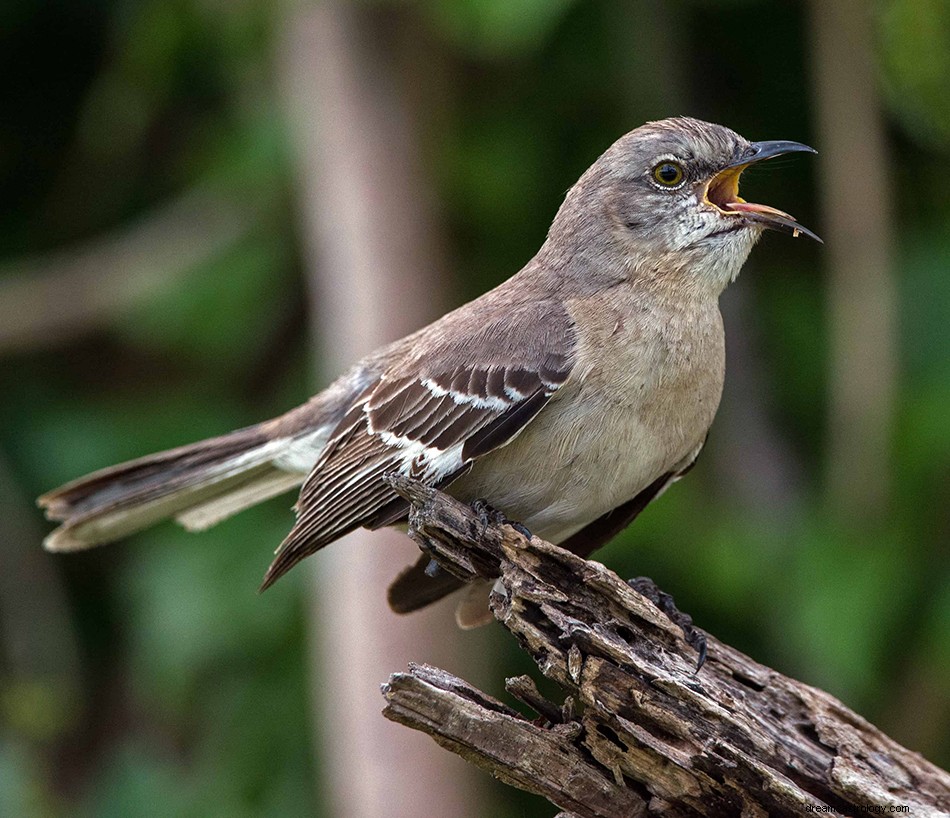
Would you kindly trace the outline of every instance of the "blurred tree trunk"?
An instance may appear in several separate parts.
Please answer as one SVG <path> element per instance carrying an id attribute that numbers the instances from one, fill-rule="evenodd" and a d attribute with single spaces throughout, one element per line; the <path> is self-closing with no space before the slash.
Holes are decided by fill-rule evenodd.
<path id="1" fill-rule="evenodd" d="M 3 743 L 7 745 L 5 758 L 18 757 L 35 777 L 31 783 L 40 799 L 51 799 L 73 783 L 87 760 L 63 751 L 63 741 L 86 714 L 79 709 L 83 676 L 79 648 L 62 582 L 53 558 L 37 547 L 45 533 L 28 495 L 17 482 L 13 468 L 0 453 L 0 689 L 3 699 Z"/>
<path id="2" fill-rule="evenodd" d="M 406 12 L 377 5 L 324 2 L 300 5 L 287 17 L 282 49 L 284 83 L 296 150 L 305 246 L 307 250 L 315 334 L 327 365 L 335 374 L 379 345 L 417 328 L 442 312 L 440 266 L 427 186 L 403 86 L 407 66 L 400 60 L 398 35 Z M 455 664 L 449 653 L 461 640 L 444 605 L 407 618 L 397 618 L 385 604 L 385 588 L 401 567 L 415 559 L 419 551 L 402 533 L 358 531 L 313 559 L 315 598 L 310 610 L 313 652 L 313 700 L 316 737 L 322 747 L 322 767 L 328 774 L 332 815 L 362 818 L 432 815 L 459 816 L 482 814 L 471 798 L 468 769 L 422 736 L 411 736 L 381 717 L 378 689 L 391 670 L 425 654 Z"/>
<path id="3" fill-rule="evenodd" d="M 890 488 L 892 428 L 897 382 L 896 289 L 891 272 L 893 260 L 893 227 L 884 128 L 876 86 L 872 23 L 873 5 L 861 0 L 813 0 L 809 3 L 812 53 L 812 81 L 816 112 L 824 210 L 824 229 L 829 270 L 830 390 L 827 489 L 832 509 L 846 520 L 877 520 L 887 509 Z"/>
<path id="4" fill-rule="evenodd" d="M 633 129 L 644 119 L 660 119 L 689 111 L 688 86 L 688 54 L 681 49 L 671 48 L 666 34 L 671 31 L 684 31 L 687 26 L 685 10 L 682 3 L 677 0 L 643 0 L 634 4 L 624 0 L 613 0 L 604 7 L 609 24 L 607 31 L 617 67 L 616 80 L 622 90 L 625 106 L 632 119 L 628 128 Z"/>

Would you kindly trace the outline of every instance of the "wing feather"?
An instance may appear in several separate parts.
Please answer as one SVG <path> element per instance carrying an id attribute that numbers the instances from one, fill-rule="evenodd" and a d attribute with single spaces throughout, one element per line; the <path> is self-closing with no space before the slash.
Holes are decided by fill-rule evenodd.
<path id="1" fill-rule="evenodd" d="M 433 485 L 446 485 L 470 467 L 472 461 L 509 442 L 531 421 L 570 376 L 574 351 L 573 324 L 565 309 L 557 303 L 519 305 L 496 322 L 478 322 L 476 326 L 452 326 L 453 313 L 444 320 L 448 325 L 431 342 L 434 347 L 421 352 L 404 350 L 354 402 L 335 428 L 317 464 L 303 485 L 296 507 L 298 516 L 293 529 L 278 550 L 261 586 L 265 589 L 300 560 L 357 527 L 390 524 L 406 514 L 399 498 L 381 479 L 386 472 L 402 472 Z M 472 360 L 474 350 L 488 360 Z"/>

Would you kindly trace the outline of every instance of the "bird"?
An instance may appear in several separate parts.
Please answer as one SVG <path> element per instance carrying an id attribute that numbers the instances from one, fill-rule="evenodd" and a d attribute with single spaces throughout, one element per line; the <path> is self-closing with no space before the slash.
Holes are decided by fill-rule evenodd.
<path id="1" fill-rule="evenodd" d="M 697 461 L 719 405 L 725 373 L 724 329 L 718 301 L 767 229 L 822 241 L 786 212 L 739 197 L 739 178 L 747 167 L 782 154 L 817 151 L 793 140 L 751 142 L 726 127 L 685 116 L 645 123 L 614 142 L 569 189 L 538 252 L 514 277 L 425 327 L 366 356 L 304 404 L 276 418 L 223 435 L 102 469 L 43 495 L 37 502 L 59 526 L 43 542 L 50 552 L 72 551 L 114 541 L 171 517 L 190 530 L 203 530 L 259 502 L 299 487 L 295 521 L 263 577 L 262 591 L 302 560 L 355 529 L 405 525 L 410 508 L 385 479 L 390 472 L 409 476 L 466 502 L 481 502 L 534 534 L 585 557 L 618 533 Z M 416 610 L 460 589 L 463 583 L 448 572 L 433 570 L 425 554 L 398 575 L 388 590 L 388 603 L 398 614 Z M 487 593 L 475 586 L 459 602 L 455 617 L 462 628 L 486 622 Z"/>

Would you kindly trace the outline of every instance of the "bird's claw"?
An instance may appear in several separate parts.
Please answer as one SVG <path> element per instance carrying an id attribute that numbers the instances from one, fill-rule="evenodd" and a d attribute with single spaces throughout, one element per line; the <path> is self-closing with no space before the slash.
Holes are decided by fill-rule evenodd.
<path id="1" fill-rule="evenodd" d="M 693 625 L 692 619 L 689 615 L 678 610 L 671 595 L 661 590 L 652 579 L 645 577 L 638 577 L 627 582 L 629 586 L 648 599 L 660 610 L 665 614 L 670 621 L 681 629 L 685 640 L 698 654 L 696 673 L 701 669 L 707 659 L 707 638 L 704 632 Z"/>
<path id="2" fill-rule="evenodd" d="M 503 512 L 496 509 L 485 500 L 480 498 L 471 503 L 471 507 L 473 511 L 478 517 L 483 529 L 491 525 L 508 525 L 529 540 L 532 539 L 532 534 L 528 528 L 519 522 L 513 521 L 506 517 Z"/>

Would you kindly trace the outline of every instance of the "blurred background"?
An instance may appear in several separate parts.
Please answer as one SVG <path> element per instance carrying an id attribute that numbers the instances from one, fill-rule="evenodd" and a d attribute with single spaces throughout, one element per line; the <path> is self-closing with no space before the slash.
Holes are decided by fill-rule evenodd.
<path id="1" fill-rule="evenodd" d="M 381 587 L 413 554 L 402 538 L 336 545 L 259 597 L 255 588 L 290 523 L 292 497 L 282 497 L 196 536 L 168 523 L 113 546 L 74 555 L 48 555 L 39 546 L 49 528 L 33 505 L 37 494 L 93 469 L 265 419 L 303 401 L 363 351 L 420 325 L 514 274 L 537 249 L 566 189 L 614 139 L 647 120 L 685 113 L 728 125 L 750 139 L 793 139 L 817 146 L 820 157 L 780 159 L 746 173 L 743 194 L 789 211 L 825 238 L 825 246 L 768 234 L 724 299 L 729 363 L 722 407 L 698 467 L 596 557 L 624 576 L 651 575 L 701 627 L 773 667 L 828 690 L 900 741 L 946 767 L 950 759 L 950 6 L 940 0 L 769 2 L 762 0 L 438 0 L 344 3 L 195 0 L 13 1 L 0 13 L 0 815 L 551 816 L 554 808 L 468 769 L 426 738 L 383 722 L 378 685 L 410 660 L 436 661 L 504 699 L 503 677 L 535 671 L 497 624 L 471 634 L 455 631 L 449 604 L 417 619 L 386 614 Z"/>

